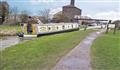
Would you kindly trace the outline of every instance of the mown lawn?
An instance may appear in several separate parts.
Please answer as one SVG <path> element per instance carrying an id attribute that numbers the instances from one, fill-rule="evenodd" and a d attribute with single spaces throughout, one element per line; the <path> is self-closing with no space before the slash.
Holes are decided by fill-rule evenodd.
<path id="1" fill-rule="evenodd" d="M 91 51 L 92 59 L 92 64 L 93 70 L 120 70 L 120 31 L 116 33 L 118 34 L 114 35 L 113 36 L 113 31 L 109 32 L 111 33 L 105 34 L 104 34 L 97 39 L 95 41 L 93 44 L 92 49 L 91 47 L 92 53 Z"/>
<path id="2" fill-rule="evenodd" d="M 77 31 L 66 33 L 59 34 L 47 36 L 41 37 L 31 41 L 26 41 L 22 43 L 16 45 L 8 48 L 1 52 L 2 55 L 1 56 L 2 60 L 1 58 L 0 63 L 1 64 L 0 69 L 5 70 L 49 70 L 59 61 L 61 57 L 67 53 L 73 48 L 77 45 L 78 45 L 80 41 L 84 38 L 91 32 L 93 32 L 93 30 L 89 30 L 85 31 Z"/>

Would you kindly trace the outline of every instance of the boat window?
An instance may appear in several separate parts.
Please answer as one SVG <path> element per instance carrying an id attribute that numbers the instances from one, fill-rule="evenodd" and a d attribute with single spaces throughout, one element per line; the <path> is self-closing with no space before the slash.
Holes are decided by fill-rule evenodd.
<path id="1" fill-rule="evenodd" d="M 58 30 L 58 25 L 57 28 Z"/>
<path id="2" fill-rule="evenodd" d="M 73 29 L 73 25 L 71 25 L 72 27 Z"/>
<path id="3" fill-rule="evenodd" d="M 77 24 L 76 27 L 78 27 Z"/>
<path id="4" fill-rule="evenodd" d="M 51 30 L 50 26 L 49 28 L 48 26 L 48 30 Z"/>
<path id="5" fill-rule="evenodd" d="M 66 27 L 63 25 L 62 28 L 63 29 Z"/>

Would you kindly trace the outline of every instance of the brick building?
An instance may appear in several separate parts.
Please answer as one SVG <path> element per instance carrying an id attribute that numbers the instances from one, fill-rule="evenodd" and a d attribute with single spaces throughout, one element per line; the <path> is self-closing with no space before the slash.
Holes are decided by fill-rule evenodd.
<path id="1" fill-rule="evenodd" d="M 63 11 L 62 11 L 65 16 L 71 21 L 74 21 L 74 17 L 77 16 L 81 16 L 81 14 L 82 10 L 76 7 L 75 4 L 75 0 L 71 0 L 71 1 L 70 5 L 63 6 Z"/>

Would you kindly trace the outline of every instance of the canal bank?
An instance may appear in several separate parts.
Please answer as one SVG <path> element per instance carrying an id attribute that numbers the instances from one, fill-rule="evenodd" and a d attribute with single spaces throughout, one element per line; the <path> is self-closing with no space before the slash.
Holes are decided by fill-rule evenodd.
<path id="1" fill-rule="evenodd" d="M 16 25 L 0 25 L 0 50 L 3 49 L 4 49 L 11 46 L 19 43 L 20 42 L 22 41 L 16 36 L 17 33 L 21 31 L 20 26 Z"/>
<path id="2" fill-rule="evenodd" d="M 17 44 L 21 42 L 21 39 L 16 36 L 6 36 L 0 39 L 0 49 L 4 49 L 13 45 Z"/>
<path id="3" fill-rule="evenodd" d="M 86 31 L 80 30 L 78 31 L 77 31 L 65 33 L 58 34 L 46 36 L 41 37 L 34 40 L 21 42 L 21 43 L 5 49 L 5 50 L 2 51 L 2 57 L 5 57 L 0 61 L 2 62 L 1 67 L 3 70 L 5 69 L 6 70 L 32 70 L 30 69 L 37 70 L 35 69 L 42 70 L 49 70 L 56 64 L 59 59 L 73 48 L 82 40 L 90 33 L 96 30 L 88 30 Z"/>
<path id="4" fill-rule="evenodd" d="M 14 25 L 0 25 L 0 37 L 3 36 L 17 36 L 15 35 L 19 32 L 21 32 L 21 30 L 20 26 Z"/>
<path id="5" fill-rule="evenodd" d="M 0 50 L 2 50 L 8 47 L 10 47 L 14 45 L 18 44 L 25 41 L 34 39 L 36 38 L 29 37 L 25 38 L 21 38 L 17 36 L 5 36 L 1 38 L 0 41 Z"/>

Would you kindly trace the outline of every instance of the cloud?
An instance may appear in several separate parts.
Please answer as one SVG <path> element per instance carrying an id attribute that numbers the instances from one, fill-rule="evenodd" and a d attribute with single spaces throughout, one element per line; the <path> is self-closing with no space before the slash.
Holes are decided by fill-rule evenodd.
<path id="1" fill-rule="evenodd" d="M 29 0 L 30 4 L 35 5 L 42 3 L 52 3 L 50 2 L 54 3 L 56 2 L 59 3 L 57 2 L 62 2 L 66 3 L 72 1 L 70 0 Z M 93 2 L 94 3 L 99 2 L 97 3 L 103 2 L 101 3 L 108 2 L 106 3 L 110 2 L 114 3 L 112 2 L 120 2 L 119 0 L 76 0 L 76 2 L 82 2 L 80 3 L 84 2 L 88 3 L 86 2 L 90 3 Z"/>
<path id="2" fill-rule="evenodd" d="M 114 20 L 120 20 L 120 13 L 115 11 L 111 11 L 107 12 L 103 12 L 97 13 L 93 15 L 88 14 L 87 16 L 92 17 L 90 18 L 101 19 L 106 19 L 111 20 L 109 19 Z"/>
<path id="3" fill-rule="evenodd" d="M 30 0 L 30 3 L 34 5 L 36 5 L 40 3 L 48 3 L 56 1 L 54 0 Z"/>
<path id="4" fill-rule="evenodd" d="M 74 0 L 77 2 L 103 2 L 101 3 L 106 2 L 119 2 L 119 0 Z M 54 2 L 70 2 L 72 0 L 54 0 Z"/>
<path id="5" fill-rule="evenodd" d="M 101 3 L 106 2 L 119 2 L 119 0 L 77 0 L 77 2 L 99 2 L 97 3 L 103 2 Z"/>

